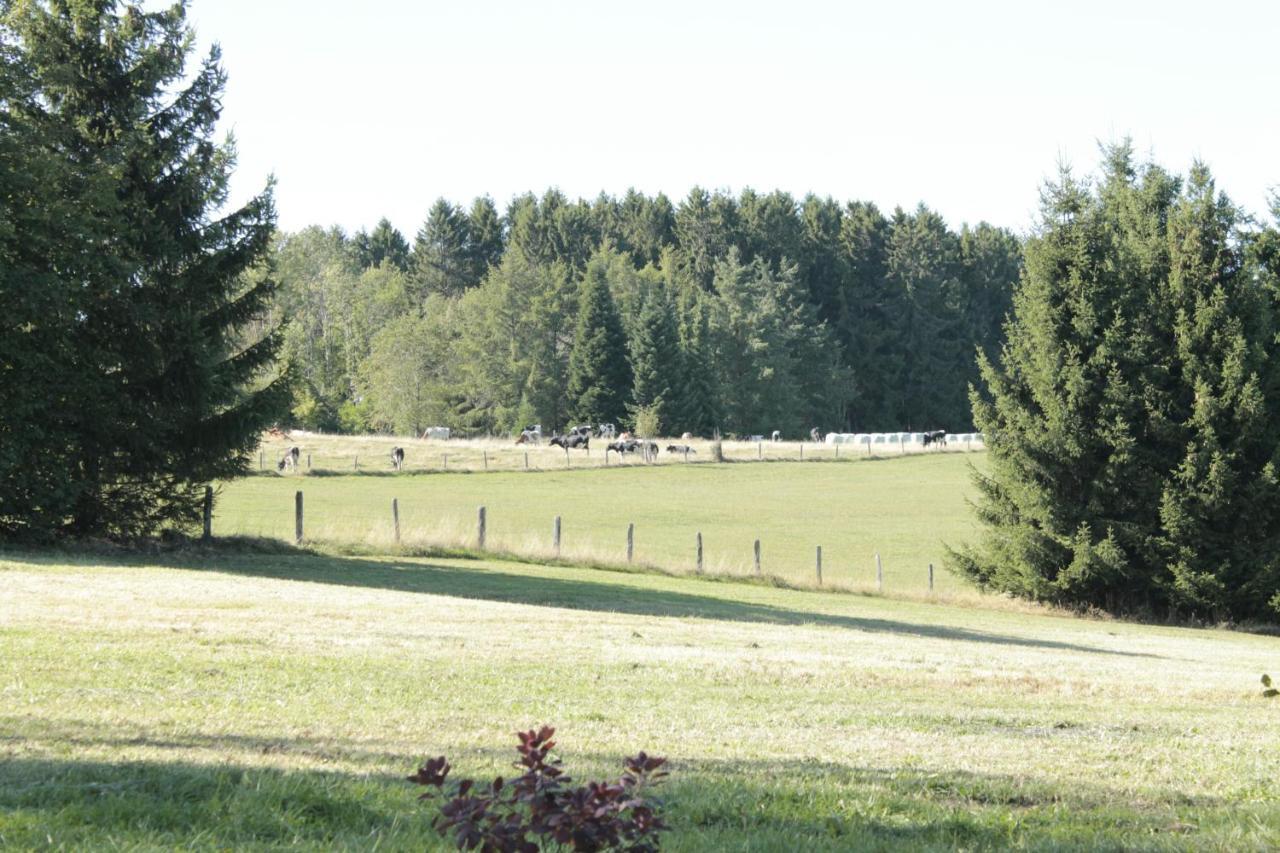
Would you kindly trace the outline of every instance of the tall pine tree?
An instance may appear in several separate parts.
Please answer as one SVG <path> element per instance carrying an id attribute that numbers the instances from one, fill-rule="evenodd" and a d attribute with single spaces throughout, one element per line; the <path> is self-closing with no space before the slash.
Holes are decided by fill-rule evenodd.
<path id="1" fill-rule="evenodd" d="M 266 312 L 271 279 L 243 275 L 266 257 L 275 221 L 270 189 L 237 210 L 222 212 L 234 151 L 212 141 L 225 82 L 216 47 L 193 72 L 185 67 L 193 41 L 183 3 L 153 13 L 108 2 L 4 4 L 4 41 L 20 80 L 17 98 L 6 102 L 12 127 L 35 128 L 33 161 L 73 180 L 50 185 L 38 203 L 44 210 L 74 209 L 77 217 L 54 225 L 28 213 L 4 216 L 15 239 L 48 249 L 43 261 L 27 256 L 30 274 L 56 284 L 58 309 L 40 314 L 24 332 L 51 346 L 41 386 L 55 389 L 75 406 L 54 403 L 19 425 L 5 424 L 0 432 L 39 436 L 44 451 L 23 461 L 34 469 L 56 468 L 66 485 L 56 493 L 45 491 L 36 507 L 15 502 L 12 493 L 0 494 L 0 530 L 6 535 L 46 537 L 66 533 L 125 537 L 197 521 L 204 484 L 243 473 L 261 429 L 281 412 L 287 397 L 284 380 L 264 381 L 278 347 L 278 336 L 246 337 L 245 331 Z M 2 472 L 0 483 L 12 484 L 12 472 Z"/>
<path id="2" fill-rule="evenodd" d="M 954 555 L 958 570 L 986 586 L 1038 599 L 1123 612 L 1187 613 L 1216 618 L 1261 618 L 1280 589 L 1280 350 L 1276 341 L 1277 303 L 1274 276 L 1248 249 L 1255 241 L 1238 210 L 1215 191 L 1206 169 L 1196 166 L 1187 185 L 1155 166 L 1137 167 L 1127 144 L 1108 149 L 1102 181 L 1095 192 L 1066 176 L 1046 190 L 1040 232 L 1026 246 L 1026 271 L 1015 296 L 1007 343 L 998 361 L 982 360 L 983 387 L 973 395 L 975 419 L 988 438 L 990 471 L 976 478 L 982 497 L 978 513 L 988 532 L 977 546 Z"/>
<path id="3" fill-rule="evenodd" d="M 579 296 L 579 307 L 573 346 L 569 357 L 567 388 L 569 419 L 575 423 L 620 423 L 626 414 L 631 388 L 632 376 L 627 354 L 627 341 L 609 289 L 607 258 L 598 256 L 589 263 Z"/>

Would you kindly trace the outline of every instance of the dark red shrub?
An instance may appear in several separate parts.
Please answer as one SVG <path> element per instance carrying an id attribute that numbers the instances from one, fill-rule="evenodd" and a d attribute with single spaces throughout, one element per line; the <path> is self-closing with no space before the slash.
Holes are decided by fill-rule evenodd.
<path id="1" fill-rule="evenodd" d="M 647 789 L 665 777 L 665 758 L 648 756 L 643 752 L 625 761 L 625 771 L 616 782 L 592 782 L 576 788 L 563 772 L 559 758 L 551 758 L 555 728 L 544 726 L 537 731 L 517 732 L 520 776 L 508 782 L 499 777 L 487 785 L 477 786 L 473 780 L 447 781 L 451 768 L 444 756 L 428 760 L 408 781 L 431 788 L 420 799 L 440 797 L 444 800 L 433 825 L 441 834 L 452 835 L 459 849 L 496 853 L 535 853 L 548 843 L 576 851 L 657 851 L 658 833 L 666 829 L 657 811 L 661 803 L 646 795 Z"/>

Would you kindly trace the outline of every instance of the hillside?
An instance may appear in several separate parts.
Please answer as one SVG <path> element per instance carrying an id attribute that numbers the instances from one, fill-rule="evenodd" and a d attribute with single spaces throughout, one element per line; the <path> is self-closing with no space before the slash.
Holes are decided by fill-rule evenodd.
<path id="1" fill-rule="evenodd" d="M 1018 608 L 991 610 L 675 578 L 482 561 L 342 558 L 296 553 L 253 555 L 213 551 L 143 559 L 9 554 L 0 562 L 5 605 L 0 611 L 0 847 L 420 849 L 437 843 L 405 777 L 424 756 L 446 753 L 462 775 L 506 773 L 516 728 L 554 723 L 568 767 L 579 777 L 615 773 L 622 755 L 642 749 L 670 757 L 668 850 L 902 849 L 1116 847 L 1152 849 L 1261 849 L 1280 845 L 1280 802 L 1274 780 L 1280 709 L 1260 697 L 1259 674 L 1280 667 L 1280 640 L 1237 633 L 1150 627 L 1049 616 Z"/>

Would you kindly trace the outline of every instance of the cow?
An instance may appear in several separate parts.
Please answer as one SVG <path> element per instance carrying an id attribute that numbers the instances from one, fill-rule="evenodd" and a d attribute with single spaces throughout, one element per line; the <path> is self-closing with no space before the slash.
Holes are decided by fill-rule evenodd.
<path id="1" fill-rule="evenodd" d="M 593 432 L 593 428 L 589 425 L 582 425 L 573 427 L 569 430 L 568 435 L 578 435 L 590 438 Z"/>
<path id="2" fill-rule="evenodd" d="M 933 444 L 939 444 L 944 447 L 946 446 L 946 430 L 936 430 L 923 433 L 922 440 L 923 446 L 927 447 Z"/>
<path id="3" fill-rule="evenodd" d="M 690 454 L 696 454 L 697 451 L 687 445 L 679 445 L 673 444 L 667 446 L 666 451 L 672 454 L 684 454 L 686 457 Z"/>
<path id="4" fill-rule="evenodd" d="M 771 435 L 771 442 L 781 442 L 781 432 L 778 430 L 774 430 Z"/>
<path id="5" fill-rule="evenodd" d="M 617 432 L 616 427 L 613 423 L 603 423 L 598 425 L 597 430 L 598 434 L 602 437 L 611 439 L 615 437 Z"/>
<path id="6" fill-rule="evenodd" d="M 822 439 L 821 433 L 819 428 L 815 427 L 810 430 L 810 437 L 812 442 L 816 443 L 820 443 Z"/>
<path id="7" fill-rule="evenodd" d="M 691 432 L 686 431 L 679 437 L 683 440 L 689 440 L 693 438 L 693 436 Z"/>
<path id="8" fill-rule="evenodd" d="M 297 470 L 300 457 L 300 447 L 294 446 L 288 449 L 285 454 L 278 462 L 278 471 L 291 470 Z"/>
<path id="9" fill-rule="evenodd" d="M 552 445 L 564 448 L 565 450 L 581 448 L 585 450 L 589 450 L 589 436 L 583 435 L 575 432 L 562 436 L 557 435 L 552 437 L 549 442 Z"/>
<path id="10" fill-rule="evenodd" d="M 405 455 L 404 449 L 401 447 L 395 447 L 391 452 L 391 462 L 392 466 L 395 471 L 401 471 L 403 467 Z"/>
<path id="11" fill-rule="evenodd" d="M 541 425 L 539 424 L 524 426 L 515 444 L 538 444 L 542 438 Z"/>
<path id="12" fill-rule="evenodd" d="M 429 427 L 425 429 L 421 436 L 422 439 L 443 440 L 448 440 L 451 436 L 451 428 L 435 426 L 437 427 Z"/>

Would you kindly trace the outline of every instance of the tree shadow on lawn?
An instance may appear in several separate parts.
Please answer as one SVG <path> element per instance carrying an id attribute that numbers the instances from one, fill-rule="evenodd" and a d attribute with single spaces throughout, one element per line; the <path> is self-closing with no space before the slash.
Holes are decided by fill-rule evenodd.
<path id="1" fill-rule="evenodd" d="M 685 618 L 782 625 L 814 625 L 866 632 L 887 633 L 916 637 L 1141 658 L 1160 658 L 1155 654 L 1108 649 L 1074 643 L 993 633 L 954 626 L 871 617 L 813 612 L 669 590 L 641 588 L 609 581 L 604 571 L 588 569 L 567 570 L 600 575 L 603 579 L 538 577 L 479 568 L 452 567 L 431 563 L 321 555 L 273 556 L 244 554 L 222 556 L 213 560 L 149 560 L 146 564 L 289 580 L 541 606 L 647 616 Z"/>
<path id="2" fill-rule="evenodd" d="M 674 836 L 687 846 L 793 849 L 802 840 L 804 849 L 996 847 L 1057 843 L 1114 846 L 1197 828 L 1179 820 L 1190 809 L 1229 823 L 1247 821 L 1247 816 L 1231 816 L 1236 804 L 1168 791 L 1134 804 L 1131 794 L 1088 782 L 1059 783 L 1003 774 L 848 766 L 831 762 L 794 760 L 686 760 L 670 755 L 672 776 L 658 791 Z M 438 807 L 415 800 L 419 791 L 404 780 L 417 766 L 413 757 L 405 756 L 370 773 L 253 767 L 224 760 L 214 763 L 150 761 L 112 762 L 26 757 L 0 762 L 0 842 L 20 848 L 39 846 L 186 846 L 191 843 L 220 848 L 263 844 L 364 846 L 381 839 L 398 846 L 439 842 L 428 824 Z M 484 769 L 503 765 L 515 755 L 506 749 L 445 750 L 459 777 L 487 778 Z M 578 783 L 621 768 L 621 755 L 567 753 L 566 768 Z M 1260 820 L 1254 831 L 1271 831 Z"/>

